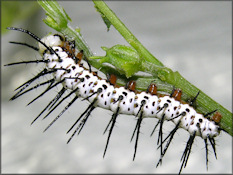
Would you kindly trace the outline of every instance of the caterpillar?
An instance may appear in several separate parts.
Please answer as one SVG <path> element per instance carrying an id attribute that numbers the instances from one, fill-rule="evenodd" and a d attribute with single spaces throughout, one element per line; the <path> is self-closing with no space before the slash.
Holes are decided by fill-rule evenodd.
<path id="1" fill-rule="evenodd" d="M 206 167 L 208 167 L 208 146 L 210 144 L 217 159 L 215 137 L 219 135 L 221 130 L 218 124 L 223 116 L 215 110 L 207 114 L 201 114 L 195 111 L 194 104 L 197 97 L 198 99 L 198 93 L 188 104 L 181 101 L 181 95 L 182 93 L 180 89 L 175 89 L 168 95 L 157 94 L 156 84 L 151 83 L 146 92 L 135 90 L 135 81 L 129 81 L 125 87 L 121 87 L 116 84 L 116 77 L 112 74 L 106 79 L 100 78 L 97 73 L 92 71 L 91 66 L 87 68 L 81 63 L 83 55 L 82 51 L 77 51 L 73 42 L 68 41 L 62 36 L 58 34 L 53 35 L 49 35 L 41 39 L 34 34 L 25 29 L 12 27 L 8 30 L 14 30 L 23 32 L 29 35 L 39 43 L 39 48 L 34 47 L 24 43 L 13 42 L 19 44 L 27 46 L 39 52 L 42 56 L 42 60 L 25 61 L 7 64 L 9 66 L 20 64 L 41 63 L 45 64 L 45 68 L 34 77 L 17 88 L 18 92 L 10 99 L 14 100 L 22 95 L 36 89 L 41 86 L 48 85 L 44 92 L 32 100 L 29 105 L 58 85 L 62 85 L 62 87 L 56 95 L 39 114 L 32 122 L 32 125 L 48 109 L 48 113 L 43 117 L 46 118 L 65 100 L 72 96 L 70 95 L 75 95 L 72 99 L 53 121 L 46 127 L 44 131 L 50 128 L 75 101 L 80 98 L 84 101 L 85 100 L 89 101 L 89 106 L 74 123 L 67 132 L 72 134 L 66 143 L 69 143 L 75 134 L 79 134 L 88 120 L 92 112 L 96 107 L 100 107 L 109 110 L 113 112 L 112 116 L 104 132 L 108 132 L 107 140 L 103 155 L 105 157 L 110 139 L 112 133 L 118 116 L 121 114 L 133 115 L 138 119 L 132 135 L 131 142 L 135 136 L 135 142 L 133 160 L 136 156 L 141 125 L 145 117 L 156 118 L 159 120 L 152 131 L 152 135 L 157 126 L 159 128 L 157 144 L 160 151 L 160 157 L 156 166 L 162 164 L 162 160 L 177 130 L 181 128 L 187 131 L 190 135 L 181 158 L 181 165 L 179 171 L 179 175 L 182 171 L 182 169 L 186 167 L 195 137 L 198 136 L 204 140 L 206 155 Z M 163 131 L 163 125 L 165 121 L 172 122 L 176 125 L 165 138 Z M 30 86 L 35 80 L 48 75 L 53 75 L 50 79 L 31 87 Z M 67 90 L 69 92 L 65 97 L 64 94 Z M 212 118 L 207 117 L 213 114 Z"/>

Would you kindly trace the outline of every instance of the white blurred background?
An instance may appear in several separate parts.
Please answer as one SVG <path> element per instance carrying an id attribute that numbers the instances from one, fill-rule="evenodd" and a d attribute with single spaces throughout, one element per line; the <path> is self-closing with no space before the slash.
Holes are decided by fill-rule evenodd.
<path id="1" fill-rule="evenodd" d="M 27 103 L 41 93 L 41 88 L 25 95 L 14 101 L 8 101 L 14 95 L 14 89 L 38 73 L 41 67 L 28 65 L 10 67 L 2 67 L 2 169 L 2 173 L 178 173 L 181 164 L 180 159 L 189 136 L 185 131 L 180 129 L 175 136 L 163 160 L 162 166 L 155 167 L 160 154 L 156 144 L 158 131 L 150 138 L 150 134 L 157 119 L 147 119 L 143 120 L 137 153 L 136 160 L 132 161 L 134 150 L 134 140 L 130 144 L 130 139 L 136 123 L 134 116 L 120 115 L 114 128 L 105 158 L 102 157 L 108 134 L 103 135 L 104 130 L 111 117 L 112 112 L 101 109 L 96 109 L 88 120 L 80 135 L 75 137 L 67 146 L 66 142 L 70 135 L 66 135 L 66 132 L 80 114 L 84 111 L 89 103 L 78 100 L 46 133 L 42 132 L 45 128 L 69 101 L 68 101 L 48 118 L 42 121 L 39 119 L 34 125 L 30 126 L 31 121 L 38 115 L 51 99 L 55 96 L 55 92 L 50 93 L 30 106 L 25 107 Z M 111 2 L 107 1 L 108 5 L 131 31 L 156 58 L 173 70 L 177 70 L 181 75 L 223 106 L 232 112 L 232 1 L 181 2 L 141 1 Z M 73 1 L 67 2 L 59 1 L 72 20 L 71 26 L 81 28 L 81 32 L 93 52 L 97 55 L 105 55 L 100 46 L 110 47 L 116 44 L 127 44 L 115 29 L 111 27 L 109 32 L 106 32 L 106 27 L 100 16 L 96 11 L 91 1 Z M 216 161 L 211 147 L 209 145 L 209 169 L 206 171 L 204 141 L 196 137 L 187 166 L 182 173 L 232 173 L 232 137 L 222 132 L 220 136 L 216 138 L 218 159 Z M 2 65 L 22 60 L 31 60 L 40 58 L 39 54 L 32 50 L 22 46 L 9 44 L 8 41 L 16 41 L 25 42 L 36 45 L 35 41 L 25 34 L 19 32 L 11 31 L 2 37 Z M 15 27 L 21 27 L 29 30 L 40 37 L 54 31 L 45 25 L 41 20 L 45 17 L 44 11 L 40 10 L 26 20 L 14 24 Z M 171 129 L 168 123 L 163 129 L 166 135 Z"/>

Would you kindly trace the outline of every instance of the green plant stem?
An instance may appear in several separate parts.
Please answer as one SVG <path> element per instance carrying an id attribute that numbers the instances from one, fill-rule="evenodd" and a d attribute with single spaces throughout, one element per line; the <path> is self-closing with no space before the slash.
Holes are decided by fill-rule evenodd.
<path id="1" fill-rule="evenodd" d="M 140 55 L 142 59 L 144 59 L 149 62 L 153 63 L 159 66 L 163 66 L 163 64 L 152 55 L 139 41 L 128 29 L 115 14 L 106 4 L 105 2 L 101 1 L 97 0 L 99 1 L 93 1 L 93 2 L 98 10 L 107 18 L 116 29 L 125 39 Z"/>

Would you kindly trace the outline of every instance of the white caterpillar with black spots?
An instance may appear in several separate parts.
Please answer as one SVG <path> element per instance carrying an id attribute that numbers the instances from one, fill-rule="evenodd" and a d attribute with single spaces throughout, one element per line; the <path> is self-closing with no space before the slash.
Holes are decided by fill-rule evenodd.
<path id="1" fill-rule="evenodd" d="M 43 57 L 43 60 L 37 60 L 37 63 L 40 62 L 45 63 L 45 69 L 36 76 L 18 88 L 20 90 L 10 99 L 12 100 L 27 92 L 45 84 L 49 84 L 49 86 L 42 94 L 42 95 L 54 87 L 58 84 L 62 83 L 63 87 L 57 95 L 35 119 L 32 123 L 41 116 L 44 111 L 50 107 L 51 109 L 49 113 L 44 117 L 46 117 L 65 99 L 70 95 L 76 93 L 75 97 L 66 107 L 49 125 L 45 130 L 46 131 L 72 104 L 76 99 L 81 98 L 89 101 L 90 105 L 89 106 L 69 130 L 69 133 L 77 124 L 77 126 L 72 135 L 68 141 L 69 142 L 76 133 L 81 131 L 90 114 L 97 106 L 112 111 L 113 113 L 112 117 L 105 131 L 110 127 L 107 143 L 104 152 L 104 157 L 106 152 L 111 134 L 113 130 L 116 119 L 119 114 L 135 115 L 138 118 L 136 126 L 131 139 L 132 140 L 136 132 L 135 149 L 133 159 L 135 158 L 136 154 L 141 122 L 145 117 L 156 118 L 158 119 L 159 132 L 158 142 L 161 154 L 157 167 L 162 161 L 162 159 L 166 152 L 177 129 L 182 128 L 189 132 L 190 136 L 183 154 L 182 157 L 182 164 L 179 173 L 181 173 L 182 168 L 186 166 L 191 149 L 195 136 L 199 136 L 205 141 L 206 157 L 206 165 L 208 162 L 208 139 L 214 151 L 216 158 L 215 143 L 214 137 L 218 136 L 221 129 L 218 124 L 217 120 L 222 117 L 217 111 L 214 116 L 216 120 L 207 118 L 206 115 L 197 112 L 191 104 L 184 103 L 180 101 L 181 91 L 174 90 L 170 96 L 156 94 L 156 86 L 152 83 L 146 92 L 139 92 L 135 90 L 135 82 L 131 81 L 126 87 L 121 87 L 117 86 L 113 78 L 106 79 L 102 79 L 89 69 L 84 68 L 80 62 L 81 60 L 72 46 L 60 35 L 49 35 L 41 39 L 27 30 L 16 28 L 8 28 L 8 29 L 21 31 L 27 33 L 39 42 L 39 51 Z M 54 78 L 31 88 L 32 89 L 25 90 L 34 80 L 48 74 L 53 74 Z M 165 139 L 163 139 L 162 127 L 164 121 L 172 121 L 175 125 L 175 127 Z M 66 90 L 70 90 L 71 92 L 59 102 L 58 101 Z M 10 65 L 25 63 L 25 62 L 8 64 Z M 15 43 L 18 44 L 27 45 L 24 43 Z M 28 63 L 32 63 L 36 61 L 27 62 Z M 37 96 L 32 102 L 38 98 Z M 165 141 L 167 141 L 164 147 Z"/>

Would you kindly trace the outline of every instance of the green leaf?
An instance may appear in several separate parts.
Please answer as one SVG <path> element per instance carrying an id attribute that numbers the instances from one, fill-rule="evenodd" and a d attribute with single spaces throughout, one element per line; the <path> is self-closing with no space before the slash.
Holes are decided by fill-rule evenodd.
<path id="1" fill-rule="evenodd" d="M 141 65 L 141 60 L 139 55 L 135 49 L 131 47 L 122 45 L 116 45 L 110 48 L 104 47 L 101 48 L 105 51 L 106 51 L 106 55 L 104 56 L 90 57 L 90 59 L 100 59 L 99 63 L 108 63 L 114 66 L 117 70 L 119 72 L 122 74 L 125 74 L 127 78 L 131 77 L 134 74 L 139 71 L 140 71 Z"/>
<path id="2" fill-rule="evenodd" d="M 103 20 L 107 27 L 107 31 L 109 31 L 110 27 L 112 24 L 111 23 L 105 15 L 101 12 L 97 6 L 93 6 L 96 8 L 97 12 L 99 12 Z"/>
<path id="3" fill-rule="evenodd" d="M 71 21 L 70 17 L 67 14 L 63 8 L 55 1 L 38 1 L 38 2 L 41 6 L 46 12 L 47 18 L 43 20 L 47 25 L 56 30 L 60 32 L 63 29 L 67 28 L 68 21 Z"/>

